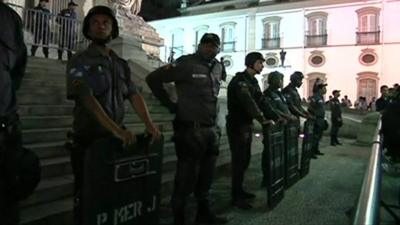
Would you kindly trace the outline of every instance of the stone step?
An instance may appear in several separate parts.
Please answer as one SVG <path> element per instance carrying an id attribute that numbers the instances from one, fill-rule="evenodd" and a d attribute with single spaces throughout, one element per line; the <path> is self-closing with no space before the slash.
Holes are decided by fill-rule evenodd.
<path id="1" fill-rule="evenodd" d="M 64 145 L 65 145 L 65 141 L 61 141 L 57 142 L 49 142 L 43 143 L 29 144 L 25 144 L 24 147 L 25 147 L 32 150 L 33 151 L 37 154 L 39 158 L 43 159 L 50 158 L 65 156 L 69 154 Z"/>
<path id="2" fill-rule="evenodd" d="M 65 116 L 72 115 L 74 104 L 72 101 L 64 104 L 22 104 L 19 105 L 19 112 L 20 116 Z M 148 104 L 148 109 L 152 115 L 161 113 L 166 114 L 173 117 L 173 114 L 170 114 L 166 108 L 158 104 L 155 99 L 153 104 Z M 135 113 L 132 107 L 127 107 L 127 113 Z M 148 100 L 149 102 L 153 100 Z"/>
<path id="3" fill-rule="evenodd" d="M 34 128 L 34 129 L 57 128 L 70 128 L 73 123 L 73 116 L 21 116 L 22 129 L 30 129 Z M 165 123 L 172 121 L 173 117 L 172 115 L 166 115 L 158 113 L 151 115 L 154 122 L 158 124 L 169 125 Z M 136 124 L 143 123 L 141 119 L 136 115 L 132 114 L 128 114 L 125 118 L 124 122 L 128 124 Z"/>
<path id="4" fill-rule="evenodd" d="M 53 158 L 43 159 L 41 159 L 41 165 L 42 171 L 41 176 L 42 174 L 42 180 L 53 177 L 64 176 L 72 173 L 72 171 L 69 154 L 65 156 L 57 157 Z"/>
<path id="5" fill-rule="evenodd" d="M 40 191 L 44 190 L 46 186 L 51 188 L 52 184 L 54 189 L 59 189 L 48 193 L 53 196 L 47 198 L 49 199 L 58 199 L 50 202 L 43 201 L 40 203 L 29 202 L 33 200 L 28 199 L 22 204 L 21 215 L 21 224 L 26 225 L 51 225 L 55 224 L 59 225 L 71 225 L 73 216 L 72 212 L 73 202 L 72 197 L 67 197 L 73 193 L 70 187 L 73 181 L 69 182 L 68 180 L 70 176 L 64 176 L 64 178 L 51 178 L 54 180 L 48 182 L 41 187 Z M 162 179 L 161 196 L 162 199 L 170 198 L 173 186 L 175 173 L 175 169 L 167 170 L 165 169 L 174 165 L 164 166 L 166 162 L 164 162 Z M 230 154 L 228 150 L 224 149 L 219 156 L 217 160 L 217 177 L 224 175 L 226 170 L 221 168 L 226 167 L 230 162 Z M 170 162 L 174 161 L 172 156 Z M 35 196 L 40 196 L 40 192 Z M 163 160 L 168 161 L 169 159 Z"/>
<path id="6" fill-rule="evenodd" d="M 68 175 L 44 179 L 40 182 L 37 188 L 33 194 L 27 199 L 21 202 L 20 207 L 25 208 L 34 205 L 43 204 L 41 203 L 49 202 L 67 197 L 71 197 L 73 195 L 73 191 L 74 179 L 72 174 Z"/>
<path id="7" fill-rule="evenodd" d="M 55 142 L 64 141 L 67 139 L 66 134 L 72 129 L 70 128 L 46 128 L 44 129 L 35 129 L 23 130 L 23 143 L 26 144 L 42 143 L 51 142 Z M 143 124 L 131 124 L 127 123 L 126 126 L 127 127 L 134 132 L 138 133 L 142 132 L 146 129 L 145 128 Z M 169 130 L 169 126 L 166 124 L 162 124 L 160 125 L 165 125 L 166 129 L 164 133 L 165 137 L 171 138 L 172 134 L 171 130 Z"/>

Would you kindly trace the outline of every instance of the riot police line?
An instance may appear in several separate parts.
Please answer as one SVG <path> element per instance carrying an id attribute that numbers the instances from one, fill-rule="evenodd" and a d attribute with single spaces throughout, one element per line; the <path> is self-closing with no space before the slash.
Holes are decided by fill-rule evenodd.
<path id="1" fill-rule="evenodd" d="M 153 123 L 145 102 L 131 78 L 131 72 L 127 62 L 106 46 L 119 35 L 118 23 L 112 10 L 105 6 L 94 6 L 88 13 L 83 22 L 82 33 L 91 43 L 87 48 L 73 56 L 68 62 L 66 73 L 67 98 L 75 102 L 73 113 L 74 121 L 72 126 L 71 143 L 67 146 L 70 151 L 74 177 L 74 216 L 76 225 L 107 224 L 158 224 L 158 214 L 160 198 L 163 138 L 158 127 Z M 217 103 L 221 83 L 226 77 L 225 65 L 215 58 L 220 50 L 221 42 L 217 34 L 207 33 L 200 40 L 197 51 L 193 54 L 183 56 L 172 63 L 159 68 L 148 75 L 146 81 L 156 98 L 175 115 L 173 126 L 177 165 L 171 204 L 175 225 L 187 225 L 186 210 L 188 196 L 194 192 L 197 203 L 195 222 L 199 224 L 226 224 L 228 219 L 215 213 L 209 199 L 209 191 L 212 184 L 219 148 L 219 141 L 221 134 L 216 125 Z M 305 126 L 305 138 L 303 144 L 300 173 L 298 169 L 298 151 L 299 117 L 313 118 L 298 105 L 300 96 L 295 95 L 303 77 L 299 71 L 291 76 L 292 89 L 282 93 L 283 74 L 273 71 L 269 76 L 270 88 L 262 93 L 254 76 L 262 71 L 265 58 L 259 53 L 249 53 L 245 60 L 246 71 L 236 74 L 237 82 L 231 81 L 228 90 L 228 123 L 235 132 L 228 135 L 234 163 L 233 169 L 239 173 L 233 176 L 232 198 L 234 205 L 251 209 L 244 199 L 255 198 L 254 194 L 247 192 L 243 189 L 243 176 L 250 160 L 251 133 L 254 118 L 264 126 L 263 172 L 269 197 L 268 204 L 271 208 L 282 199 L 285 187 L 293 185 L 299 177 L 308 174 L 310 157 L 318 153 L 318 144 L 321 133 L 321 120 L 324 116 L 320 102 L 324 83 L 316 83 L 315 108 L 311 110 L 315 116 L 315 122 L 308 121 Z M 1 160 L 15 157 L 16 149 L 21 150 L 22 143 L 16 106 L 15 91 L 19 85 L 24 71 L 12 77 L 15 89 L 3 90 L 9 104 L 0 106 L 1 129 L 0 134 L 6 138 L 0 140 Z M 125 101 L 129 101 L 145 125 L 148 134 L 137 135 L 124 126 Z M 175 81 L 179 102 L 173 102 L 162 84 Z M 8 224 L 18 224 L 18 199 L 12 198 L 7 204 L 12 205 L 13 217 Z M 16 165 L 5 165 L 11 174 L 10 184 L 15 185 L 18 179 Z M 23 49 L 21 67 L 16 69 L 24 69 L 26 62 L 26 48 L 21 47 L 8 51 L 14 55 Z M 1 187 L 0 197 L 13 196 L 9 186 Z M 35 173 L 35 179 L 27 192 L 31 193 L 38 182 L 38 177 Z M 7 146 L 11 135 L 16 135 L 15 146 Z M 2 214 L 6 206 L 2 204 L 0 212 L 0 220 L 10 215 Z M 22 23 L 17 18 L 15 28 L 22 32 Z M 246 162 L 237 164 L 242 154 L 246 156 Z M 18 39 L 24 47 L 22 34 L 18 34 Z M 8 71 L 0 70 L 2 76 L 9 76 Z M 37 158 L 33 157 L 33 166 L 38 167 Z M 237 98 L 231 98 L 231 93 L 236 93 Z M 235 149 L 236 143 L 241 147 Z"/>

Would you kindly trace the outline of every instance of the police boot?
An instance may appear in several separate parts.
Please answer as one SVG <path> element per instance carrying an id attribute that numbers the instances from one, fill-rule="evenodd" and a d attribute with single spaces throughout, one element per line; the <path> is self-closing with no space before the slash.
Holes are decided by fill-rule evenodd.
<path id="1" fill-rule="evenodd" d="M 340 143 L 337 137 L 335 137 L 335 141 L 337 145 L 342 145 L 341 141 Z"/>
<path id="2" fill-rule="evenodd" d="M 48 59 L 49 53 L 49 49 L 44 47 L 43 48 L 43 53 L 46 59 L 47 57 Z"/>
<path id="3" fill-rule="evenodd" d="M 69 52 L 68 50 L 67 55 L 68 60 L 70 60 L 72 56 L 72 52 L 70 50 Z"/>
<path id="4" fill-rule="evenodd" d="M 210 210 L 208 202 L 206 203 L 199 203 L 198 206 L 197 213 L 196 217 L 195 222 L 196 225 L 210 225 L 225 224 L 229 221 L 224 217 L 220 217 L 218 216 Z"/>
<path id="5" fill-rule="evenodd" d="M 332 136 L 331 135 L 330 142 L 331 147 L 332 146 L 336 146 L 336 141 L 334 137 Z"/>

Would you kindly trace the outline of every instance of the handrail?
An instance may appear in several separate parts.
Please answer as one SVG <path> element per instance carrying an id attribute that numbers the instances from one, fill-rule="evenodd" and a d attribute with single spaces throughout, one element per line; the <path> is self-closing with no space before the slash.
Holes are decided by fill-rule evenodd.
<path id="1" fill-rule="evenodd" d="M 353 222 L 353 225 L 372 225 L 379 224 L 380 195 L 381 184 L 382 176 L 381 164 L 382 156 L 382 136 L 380 132 L 381 126 L 381 121 L 379 121 L 374 140 L 371 154 L 368 166 L 364 178 L 360 194 L 358 200 L 357 206 Z"/>

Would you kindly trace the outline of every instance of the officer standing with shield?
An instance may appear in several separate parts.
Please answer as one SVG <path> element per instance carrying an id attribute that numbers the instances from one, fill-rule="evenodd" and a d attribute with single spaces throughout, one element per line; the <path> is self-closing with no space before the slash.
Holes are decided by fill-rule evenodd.
<path id="1" fill-rule="evenodd" d="M 324 84 L 321 79 L 317 78 L 317 79 L 313 87 L 313 95 L 310 102 L 308 109 L 309 113 L 315 118 L 314 125 L 313 133 L 312 148 L 312 158 L 316 159 L 318 155 L 324 155 L 324 153 L 320 152 L 319 147 L 319 143 L 322 137 L 323 131 L 327 129 L 327 123 L 325 120 L 325 102 L 323 96 L 326 92 L 326 88 L 327 84 Z"/>
<path id="2" fill-rule="evenodd" d="M 245 59 L 246 70 L 242 72 L 237 73 L 233 79 L 229 82 L 227 93 L 228 109 L 227 122 L 226 127 L 230 146 L 232 162 L 232 204 L 237 207 L 243 209 L 249 209 L 253 207 L 246 200 L 256 198 L 254 194 L 244 191 L 243 186 L 244 174 L 249 165 L 251 156 L 251 146 L 253 130 L 253 118 L 263 125 L 273 123 L 273 121 L 266 120 L 259 108 L 259 104 L 262 96 L 262 93 L 255 75 L 260 74 L 263 68 L 263 64 L 265 60 L 261 53 L 255 52 L 250 52 Z"/>
<path id="3" fill-rule="evenodd" d="M 17 112 L 16 92 L 20 87 L 25 71 L 27 59 L 27 51 L 24 41 L 22 20 L 16 12 L 0 0 L 0 19 L 1 23 L 0 42 L 0 224 L 17 225 L 19 216 L 18 209 L 17 180 L 17 170 L 18 172 L 17 159 L 20 154 L 21 156 L 22 136 L 21 126 Z"/>
<path id="4" fill-rule="evenodd" d="M 75 181 L 75 217 L 77 224 L 81 224 L 80 207 L 80 192 L 82 183 L 83 165 L 86 150 L 97 140 L 109 137 L 115 137 L 121 140 L 126 146 L 135 143 L 135 134 L 124 128 L 123 124 L 124 112 L 124 100 L 128 99 L 131 104 L 145 124 L 147 130 L 154 138 L 158 138 L 161 134 L 152 121 L 143 98 L 138 92 L 135 85 L 131 79 L 131 72 L 126 61 L 119 57 L 116 53 L 106 46 L 108 42 L 116 38 L 119 34 L 117 21 L 111 9 L 105 6 L 94 6 L 88 13 L 83 22 L 83 33 L 91 42 L 88 48 L 72 57 L 67 66 L 67 98 L 75 101 L 73 129 L 73 139 L 74 143 L 71 152 L 71 160 Z"/>
<path id="5" fill-rule="evenodd" d="M 310 114 L 302 107 L 300 95 L 298 93 L 297 88 L 300 88 L 302 84 L 302 81 L 304 77 L 303 73 L 299 71 L 297 71 L 292 74 L 290 78 L 290 82 L 282 91 L 282 93 L 286 99 L 286 101 L 289 107 L 290 112 L 294 115 L 298 117 L 309 118 Z"/>
<path id="6" fill-rule="evenodd" d="M 171 112 L 176 114 L 173 124 L 174 128 L 174 134 L 173 139 L 177 156 L 177 164 L 174 188 L 171 201 L 175 225 L 185 225 L 185 210 L 187 197 L 194 192 L 198 205 L 196 219 L 197 224 L 219 224 L 228 222 L 225 218 L 217 217 L 210 208 L 208 196 L 210 187 L 212 183 L 216 160 L 219 150 L 219 143 L 220 133 L 216 126 L 217 104 L 220 82 L 224 79 L 222 63 L 215 59 L 220 49 L 220 38 L 215 34 L 206 32 L 201 39 L 196 53 L 178 58 L 174 63 L 163 66 L 149 74 L 146 80 L 154 94 Z M 163 85 L 169 82 L 175 82 L 178 99 L 176 103 L 171 100 Z"/>

